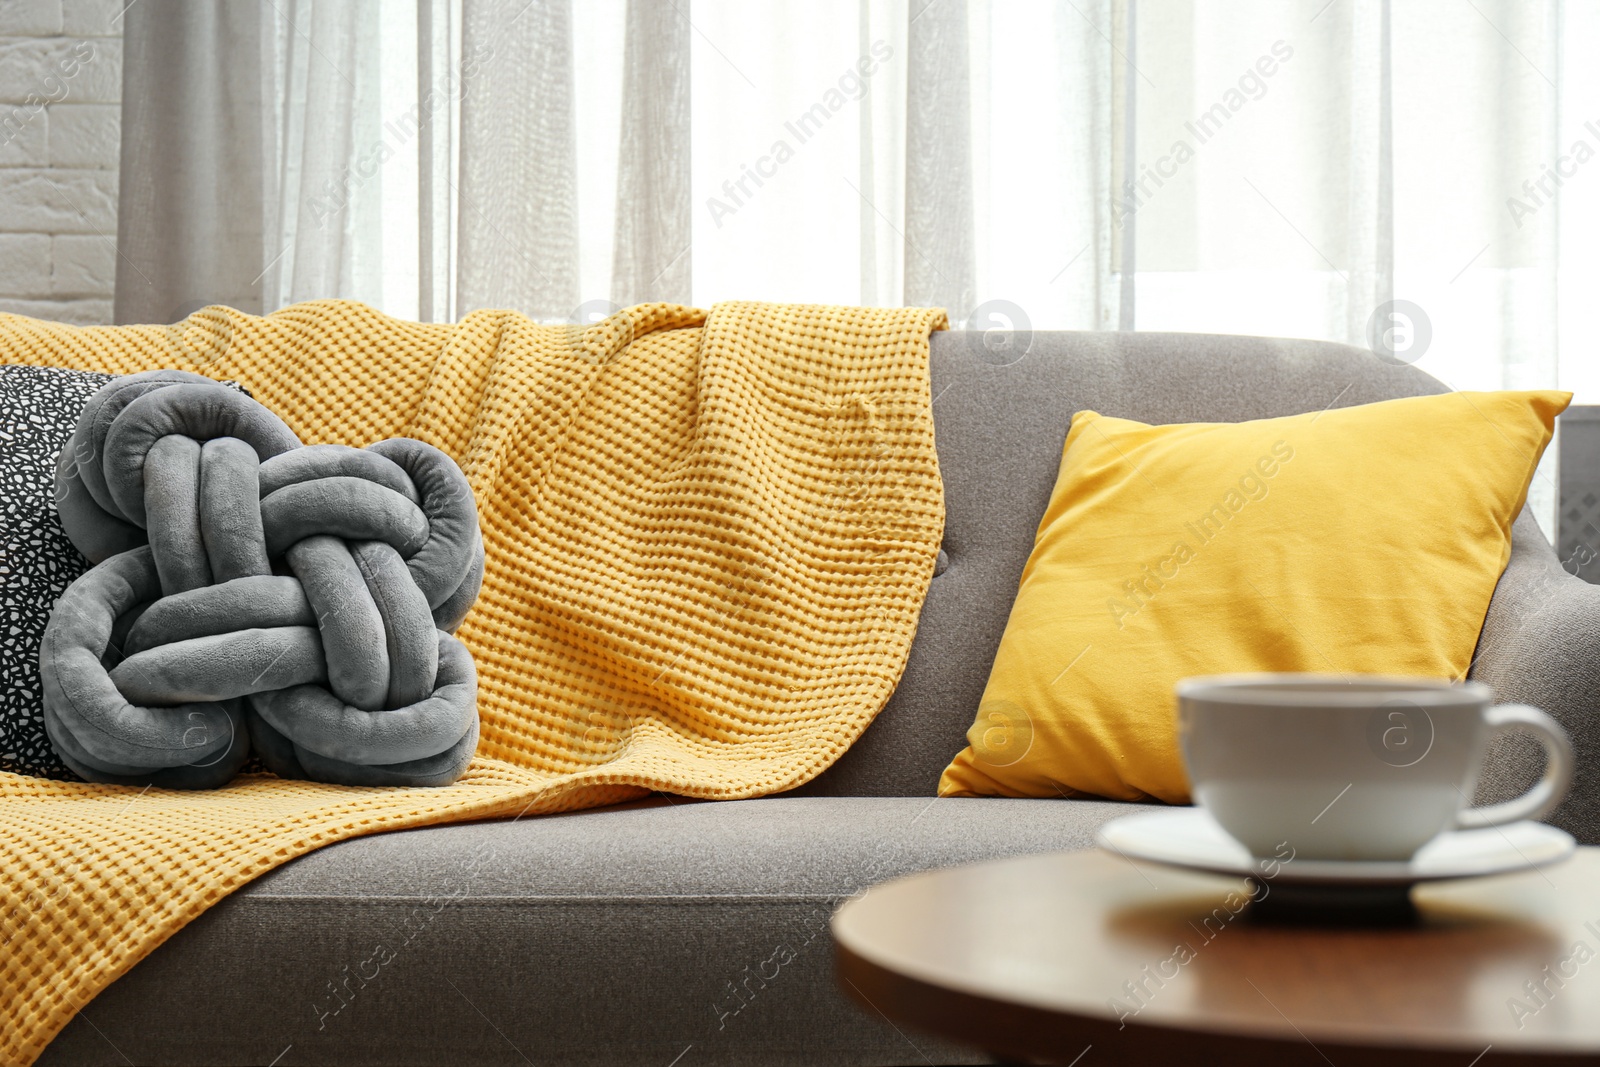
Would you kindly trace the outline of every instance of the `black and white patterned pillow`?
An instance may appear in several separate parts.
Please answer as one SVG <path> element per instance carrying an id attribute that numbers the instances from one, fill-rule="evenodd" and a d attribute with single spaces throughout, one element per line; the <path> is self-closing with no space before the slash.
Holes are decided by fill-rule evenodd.
<path id="1" fill-rule="evenodd" d="M 39 645 L 52 608 L 66 588 L 91 566 L 62 531 L 54 503 L 55 459 L 71 435 L 85 402 L 113 376 L 89 372 L 0 364 L 0 771 L 65 780 L 78 780 L 55 753 L 45 733 L 38 656 Z"/>

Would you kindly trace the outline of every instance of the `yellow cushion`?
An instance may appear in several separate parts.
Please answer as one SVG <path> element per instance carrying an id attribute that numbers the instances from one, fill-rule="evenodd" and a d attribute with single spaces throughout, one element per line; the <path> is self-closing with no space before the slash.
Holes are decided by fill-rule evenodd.
<path id="1" fill-rule="evenodd" d="M 1297 671 L 1462 677 L 1470 663 L 1492 592 L 1509 556 L 1511 527 L 1569 392 L 1447 393 L 1247 423 L 1153 426 L 1085 411 L 1073 418 L 1058 477 L 966 746 L 942 774 L 939 795 L 1097 796 L 1188 802 L 1189 788 L 1176 741 L 1174 684 L 1186 676 L 1224 672 Z"/>

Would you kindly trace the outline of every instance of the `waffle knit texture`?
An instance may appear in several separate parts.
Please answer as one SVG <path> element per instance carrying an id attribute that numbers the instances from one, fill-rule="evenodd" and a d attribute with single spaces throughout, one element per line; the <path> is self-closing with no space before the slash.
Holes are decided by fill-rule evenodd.
<path id="1" fill-rule="evenodd" d="M 374 832 L 486 817 L 517 817 L 616 803 L 657 790 L 706 799 L 746 798 L 793 788 L 820 773 L 848 748 L 887 700 L 903 669 L 940 543 L 944 516 L 929 397 L 928 333 L 947 324 L 939 309 L 866 309 L 729 303 L 706 312 L 663 304 L 634 306 L 588 328 L 541 325 L 510 311 L 478 311 L 454 325 L 399 322 L 358 303 L 323 300 L 258 317 L 210 307 L 173 326 L 71 327 L 0 314 L 0 361 L 123 373 L 174 367 L 241 382 L 305 441 L 362 446 L 387 437 L 418 437 L 457 459 L 475 491 L 488 558 L 481 597 L 458 633 L 478 662 L 482 740 L 466 775 L 447 788 L 353 788 L 246 775 L 223 790 L 189 793 L 58 782 L 0 773 L 0 1062 L 29 1064 L 81 1006 L 189 921 L 248 880 L 321 845 Z"/>

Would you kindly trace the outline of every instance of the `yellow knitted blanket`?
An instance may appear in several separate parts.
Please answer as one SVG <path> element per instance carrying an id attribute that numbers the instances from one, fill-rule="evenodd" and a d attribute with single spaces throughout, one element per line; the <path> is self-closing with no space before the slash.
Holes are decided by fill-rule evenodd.
<path id="1" fill-rule="evenodd" d="M 474 763 L 455 785 L 434 789 L 351 788 L 245 776 L 223 790 L 195 794 L 0 777 L 0 1063 L 30 1063 L 79 1008 L 185 924 L 237 887 L 298 855 L 347 837 L 448 821 L 551 812 L 614 803 L 659 790 L 700 798 L 738 799 L 789 789 L 815 776 L 847 749 L 886 701 L 902 671 L 938 550 L 944 516 L 928 389 L 928 332 L 946 326 L 942 310 L 724 304 L 706 312 L 662 304 L 633 307 L 587 329 L 540 325 L 512 312 L 478 311 L 454 326 L 400 322 L 354 302 L 301 303 L 263 318 L 211 307 L 174 326 L 70 327 L 0 314 L 0 360 L 122 373 L 173 366 L 242 382 L 306 441 L 362 446 L 391 435 L 423 439 L 457 458 L 475 490 L 488 557 L 481 599 L 459 632 L 478 662 L 482 737 Z"/>

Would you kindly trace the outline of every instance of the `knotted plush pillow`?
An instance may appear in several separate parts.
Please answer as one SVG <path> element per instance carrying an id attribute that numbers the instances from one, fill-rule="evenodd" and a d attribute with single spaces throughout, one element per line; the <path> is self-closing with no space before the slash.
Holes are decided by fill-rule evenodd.
<path id="1" fill-rule="evenodd" d="M 483 546 L 470 487 L 452 459 L 424 442 L 394 438 L 359 449 L 333 445 L 303 446 L 289 428 L 261 404 L 192 373 L 157 370 L 114 380 L 92 396 L 56 466 L 56 503 L 66 534 L 96 566 L 71 585 L 54 609 L 40 649 L 46 729 L 63 762 L 91 781 L 206 789 L 227 782 L 254 749 L 278 775 L 344 784 L 433 785 L 450 783 L 465 769 L 477 743 L 476 672 L 469 652 L 452 634 L 475 601 L 483 574 Z"/>

